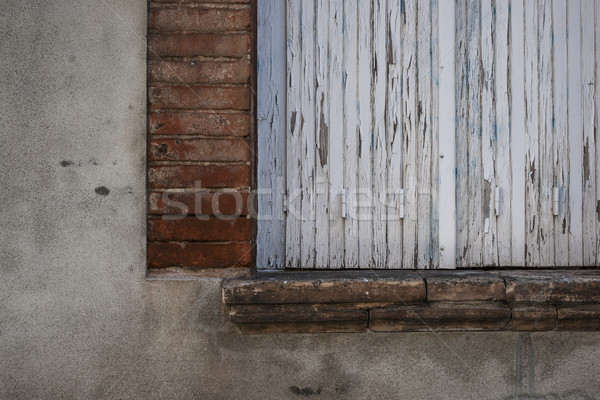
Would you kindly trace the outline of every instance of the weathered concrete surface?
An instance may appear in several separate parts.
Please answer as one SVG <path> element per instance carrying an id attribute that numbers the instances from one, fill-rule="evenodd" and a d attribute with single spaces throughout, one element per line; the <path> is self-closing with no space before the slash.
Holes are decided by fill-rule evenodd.
<path id="1" fill-rule="evenodd" d="M 146 2 L 142 0 L 2 0 L 0 18 L 0 134 L 3 142 L 0 148 L 0 268 L 0 398 L 15 399 L 44 398 L 291 399 L 304 398 L 327 399 L 499 399 L 517 396 L 540 399 L 588 399 L 600 397 L 600 334 L 580 333 L 394 334 L 303 335 L 241 336 L 227 320 L 221 301 L 220 280 L 184 281 L 146 281 L 144 260 L 145 48 Z"/>

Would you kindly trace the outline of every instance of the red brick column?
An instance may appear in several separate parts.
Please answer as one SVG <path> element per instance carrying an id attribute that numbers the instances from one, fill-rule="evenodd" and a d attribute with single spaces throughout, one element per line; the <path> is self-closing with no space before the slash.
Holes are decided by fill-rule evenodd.
<path id="1" fill-rule="evenodd" d="M 230 276 L 247 273 L 253 262 L 254 220 L 249 218 L 249 201 L 254 179 L 254 141 L 252 44 L 254 11 L 250 0 L 151 0 L 148 24 L 148 143 L 147 154 L 148 176 L 148 266 L 150 274 Z"/>

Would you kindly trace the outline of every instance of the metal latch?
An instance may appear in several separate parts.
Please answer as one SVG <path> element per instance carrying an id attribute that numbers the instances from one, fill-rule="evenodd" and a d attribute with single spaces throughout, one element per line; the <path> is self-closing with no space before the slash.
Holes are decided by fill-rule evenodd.
<path id="1" fill-rule="evenodd" d="M 501 191 L 499 186 L 496 186 L 494 190 L 494 205 L 495 215 L 498 216 L 500 215 L 501 199 Z"/>
<path id="2" fill-rule="evenodd" d="M 399 190 L 398 207 L 398 212 L 400 220 L 405 218 L 405 189 L 401 189 Z"/>
<path id="3" fill-rule="evenodd" d="M 559 205 L 560 195 L 560 188 L 558 187 L 553 187 L 552 194 L 552 210 L 553 216 L 558 216 L 559 214 L 559 209 L 560 203 Z"/>
<path id="4" fill-rule="evenodd" d="M 348 214 L 348 191 L 347 189 L 343 189 L 341 195 L 341 217 L 342 219 L 346 219 Z"/>

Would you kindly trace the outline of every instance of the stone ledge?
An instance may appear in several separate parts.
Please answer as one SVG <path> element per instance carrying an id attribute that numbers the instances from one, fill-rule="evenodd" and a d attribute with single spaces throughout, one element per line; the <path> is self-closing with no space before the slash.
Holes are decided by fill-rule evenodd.
<path id="1" fill-rule="evenodd" d="M 398 270 L 366 271 L 318 271 L 257 273 L 254 277 L 223 280 L 223 300 L 228 307 L 230 320 L 245 334 L 258 333 L 292 332 L 305 333 L 323 332 L 404 331 L 493 331 L 600 330 L 600 271 L 586 270 L 561 270 L 547 271 L 504 270 L 486 271 L 476 270 L 416 271 Z"/>

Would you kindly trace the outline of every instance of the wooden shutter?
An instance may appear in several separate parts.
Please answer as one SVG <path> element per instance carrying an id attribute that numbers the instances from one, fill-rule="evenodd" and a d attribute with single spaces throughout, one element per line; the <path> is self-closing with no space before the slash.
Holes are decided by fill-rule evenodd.
<path id="1" fill-rule="evenodd" d="M 595 131 L 600 118 L 598 74 L 600 0 L 459 0 L 455 1 L 387 0 L 259 0 L 258 73 L 259 202 L 258 268 L 467 268 L 487 266 L 593 266 L 599 263 L 600 218 L 599 151 Z"/>

